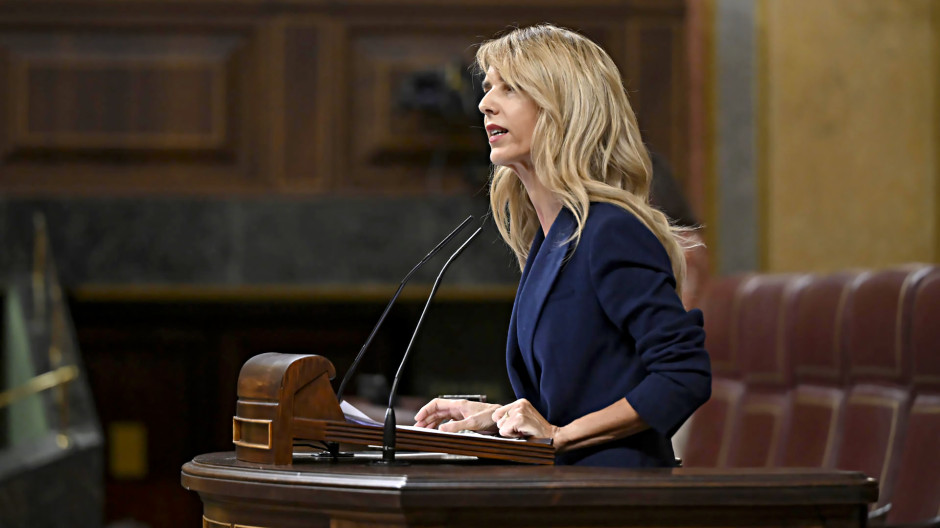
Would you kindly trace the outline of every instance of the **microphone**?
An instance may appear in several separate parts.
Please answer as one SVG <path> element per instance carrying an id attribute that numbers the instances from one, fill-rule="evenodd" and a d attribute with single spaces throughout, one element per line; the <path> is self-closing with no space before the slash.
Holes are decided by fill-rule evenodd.
<path id="1" fill-rule="evenodd" d="M 414 274 L 419 269 L 454 238 L 473 220 L 473 215 L 469 216 L 450 233 L 421 260 L 414 267 L 402 280 L 399 287 L 385 308 L 379 319 L 350 367 L 347 371 L 337 391 L 336 396 L 338 402 L 342 402 L 344 392 L 347 385 L 370 344 L 402 291 L 404 287 Z"/>
<path id="2" fill-rule="evenodd" d="M 424 320 L 430 304 L 438 289 L 444 275 L 451 264 L 478 235 L 482 231 L 482 227 L 478 227 L 467 239 L 450 257 L 440 271 L 433 285 L 409 343 L 407 347 L 393 381 L 389 395 L 389 400 L 385 418 L 383 434 L 382 459 L 375 463 L 386 465 L 395 465 L 396 421 L 393 404 L 396 396 L 400 377 Z"/>

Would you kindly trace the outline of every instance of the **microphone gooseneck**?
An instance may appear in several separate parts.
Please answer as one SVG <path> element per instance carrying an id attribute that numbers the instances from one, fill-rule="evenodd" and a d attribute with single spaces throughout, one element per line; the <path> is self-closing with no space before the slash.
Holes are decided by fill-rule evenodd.
<path id="1" fill-rule="evenodd" d="M 382 459 L 379 463 L 390 464 L 395 464 L 396 421 L 393 403 L 396 396 L 400 377 L 423 323 L 430 304 L 435 295 L 446 272 L 451 264 L 478 235 L 482 231 L 482 227 L 478 227 L 450 257 L 444 265 L 436 278 L 418 321 L 410 341 L 405 351 L 391 386 L 383 431 Z"/>
<path id="2" fill-rule="evenodd" d="M 402 280 L 397 290 L 386 306 L 383 312 L 344 377 L 337 391 L 336 396 L 338 402 L 342 402 L 345 389 L 357 367 L 371 343 L 406 284 L 416 272 L 420 268 L 453 239 L 473 220 L 473 215 L 469 216 L 450 233 L 421 260 L 414 267 Z"/>

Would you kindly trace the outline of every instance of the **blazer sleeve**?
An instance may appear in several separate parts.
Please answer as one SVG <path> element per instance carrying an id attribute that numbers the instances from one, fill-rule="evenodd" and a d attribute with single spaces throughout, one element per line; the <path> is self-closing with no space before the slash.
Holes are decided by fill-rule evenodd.
<path id="1" fill-rule="evenodd" d="M 699 309 L 686 312 L 675 290 L 675 282 L 667 252 L 655 235 L 630 213 L 622 210 L 622 214 L 604 215 L 594 233 L 588 240 L 589 262 L 592 285 L 605 314 L 620 330 L 626 340 L 626 333 L 634 340 L 636 353 L 647 373 L 646 377 L 624 396 L 644 421 L 653 429 L 667 437 L 671 437 L 687 418 L 710 397 L 711 387 L 710 361 L 704 347 L 703 317 Z"/>

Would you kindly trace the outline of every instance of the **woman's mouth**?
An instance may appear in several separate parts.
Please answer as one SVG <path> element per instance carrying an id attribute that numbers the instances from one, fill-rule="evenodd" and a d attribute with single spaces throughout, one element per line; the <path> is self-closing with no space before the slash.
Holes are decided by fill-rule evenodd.
<path id="1" fill-rule="evenodd" d="M 489 135 L 489 142 L 493 143 L 501 138 L 505 134 L 509 131 L 499 126 L 494 125 L 490 125 L 486 127 L 486 129 Z"/>

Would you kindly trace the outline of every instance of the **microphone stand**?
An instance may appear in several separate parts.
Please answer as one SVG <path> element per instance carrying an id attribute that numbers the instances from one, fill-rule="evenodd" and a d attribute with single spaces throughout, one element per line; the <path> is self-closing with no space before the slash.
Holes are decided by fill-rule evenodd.
<path id="1" fill-rule="evenodd" d="M 445 273 L 451 264 L 483 229 L 479 226 L 451 256 L 444 265 L 436 278 L 409 343 L 407 347 L 393 381 L 389 395 L 389 400 L 384 422 L 383 435 L 382 458 L 373 463 L 380 465 L 407 465 L 407 462 L 395 461 L 396 443 L 396 418 L 393 404 L 396 396 L 400 377 L 424 320 L 430 304 L 438 289 Z"/>
<path id="2" fill-rule="evenodd" d="M 337 402 L 341 403 L 347 385 L 376 334 L 407 283 L 418 270 L 461 232 L 473 219 L 472 214 L 464 220 L 420 261 L 410 271 L 402 280 L 397 290 L 387 305 L 341 382 L 336 394 Z M 340 456 L 338 443 L 334 442 L 327 442 L 328 454 L 334 460 Z"/>

